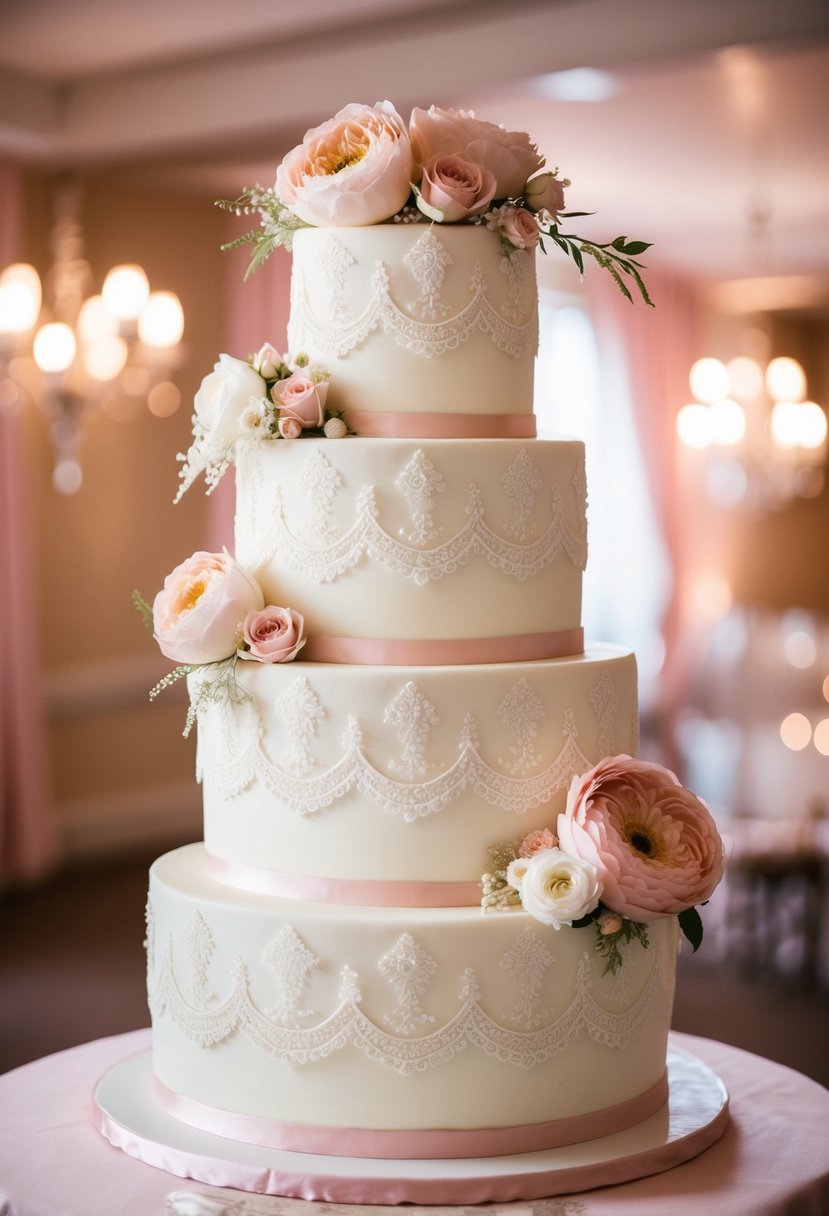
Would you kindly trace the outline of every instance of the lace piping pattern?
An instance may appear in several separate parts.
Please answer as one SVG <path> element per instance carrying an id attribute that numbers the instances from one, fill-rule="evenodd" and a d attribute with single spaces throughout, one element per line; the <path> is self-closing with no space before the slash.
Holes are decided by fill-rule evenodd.
<path id="1" fill-rule="evenodd" d="M 473 716 L 467 714 L 460 736 L 457 758 L 446 770 L 418 783 L 397 780 L 380 771 L 367 756 L 359 723 L 350 717 L 343 744 L 344 752 L 338 762 L 324 772 L 306 776 L 294 775 L 272 761 L 264 749 L 258 712 L 250 700 L 240 705 L 212 704 L 200 714 L 197 756 L 197 776 L 225 799 L 235 799 L 258 780 L 281 805 L 297 815 L 307 816 L 326 808 L 355 791 L 389 815 L 400 815 L 408 823 L 442 811 L 469 788 L 487 804 L 517 815 L 546 804 L 578 774 L 588 770 L 592 763 L 578 745 L 573 713 L 564 714 L 563 745 L 556 758 L 538 773 L 527 776 L 512 776 L 496 770 L 482 757 Z"/>
<path id="2" fill-rule="evenodd" d="M 239 553 L 243 564 L 260 568 L 278 555 L 281 562 L 319 584 L 330 582 L 356 565 L 364 554 L 379 561 L 391 571 L 421 586 L 454 573 L 474 555 L 480 555 L 495 569 L 522 582 L 552 564 L 562 551 L 579 570 L 585 570 L 587 555 L 587 540 L 573 533 L 566 521 L 562 497 L 557 488 L 553 491 L 551 520 L 543 534 L 530 544 L 515 543 L 498 536 L 487 524 L 479 487 L 470 484 L 466 509 L 468 520 L 453 537 L 430 549 L 417 548 L 390 534 L 379 521 L 373 486 L 363 486 L 359 494 L 356 518 L 350 529 L 322 548 L 308 544 L 291 531 L 286 521 L 281 495 L 277 490 L 274 511 L 256 547 L 256 553 Z"/>
<path id="3" fill-rule="evenodd" d="M 425 1035 L 404 1038 L 385 1029 L 363 1010 L 357 975 L 348 965 L 341 969 L 342 985 L 336 1010 L 312 1027 L 283 1026 L 256 1006 L 250 992 L 249 968 L 243 959 L 237 958 L 232 968 L 229 994 L 213 1006 L 187 1001 L 176 975 L 172 935 L 161 968 L 150 989 L 149 1002 L 154 1021 L 167 1013 L 187 1038 L 205 1048 L 230 1038 L 242 1032 L 258 1049 L 291 1067 L 311 1064 L 349 1047 L 404 1076 L 446 1064 L 457 1054 L 471 1046 L 505 1063 L 528 1071 L 564 1051 L 580 1034 L 586 1033 L 596 1044 L 623 1051 L 648 1022 L 655 1010 L 665 1010 L 667 998 L 657 949 L 648 977 L 634 1005 L 618 1013 L 600 1007 L 593 994 L 595 957 L 585 952 L 578 965 L 573 1000 L 559 1017 L 534 1031 L 506 1028 L 483 1008 L 475 975 L 470 968 L 462 972 L 458 1010 L 447 1022 Z"/>
<path id="4" fill-rule="evenodd" d="M 529 306 L 525 320 L 519 320 L 515 287 L 509 298 L 509 307 L 500 312 L 490 300 L 485 273 L 480 262 L 475 262 L 469 286 L 470 297 L 466 305 L 451 317 L 440 315 L 445 306 L 438 300 L 438 293 L 444 273 L 437 278 L 433 272 L 415 307 L 434 319 L 420 320 L 408 314 L 392 299 L 387 266 L 381 261 L 377 261 L 372 279 L 370 296 L 361 314 L 355 317 L 343 312 L 333 316 L 321 316 L 315 309 L 304 273 L 295 266 L 292 284 L 290 342 L 291 349 L 310 346 L 345 358 L 378 330 L 415 354 L 431 359 L 457 348 L 478 332 L 488 335 L 495 347 L 517 360 L 538 350 L 538 327 L 536 309 Z M 431 265 L 435 266 L 442 247 L 429 228 L 412 251 L 410 258 L 429 240 Z M 441 273 L 452 262 L 440 258 Z"/>

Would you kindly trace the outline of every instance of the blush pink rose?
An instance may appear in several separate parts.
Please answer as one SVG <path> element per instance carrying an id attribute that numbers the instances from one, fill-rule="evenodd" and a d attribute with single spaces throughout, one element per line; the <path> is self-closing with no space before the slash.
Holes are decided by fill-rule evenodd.
<path id="1" fill-rule="evenodd" d="M 422 177 L 417 195 L 417 204 L 420 210 L 430 218 L 439 222 L 457 222 L 485 211 L 494 197 L 496 183 L 493 173 L 459 154 L 439 154 L 424 165 Z"/>
<path id="2" fill-rule="evenodd" d="M 426 110 L 415 108 L 412 112 L 409 128 L 415 158 L 420 165 L 425 165 L 439 154 L 460 154 L 492 173 L 496 181 L 494 198 L 520 197 L 528 179 L 543 166 L 544 160 L 526 133 L 508 131 L 501 127 L 477 118 L 470 112 L 449 110 L 433 106 Z"/>
<path id="3" fill-rule="evenodd" d="M 527 859 L 544 850 L 558 847 L 558 837 L 547 828 L 530 832 L 522 841 L 518 851 L 519 858 Z"/>
<path id="4" fill-rule="evenodd" d="M 323 426 L 325 415 L 325 405 L 328 389 L 328 381 L 316 383 L 307 375 L 301 372 L 294 372 L 291 376 L 276 382 L 271 391 L 272 400 L 280 412 L 280 421 L 284 418 L 295 420 L 303 429 Z"/>
<path id="5" fill-rule="evenodd" d="M 565 812 L 558 817 L 557 827 L 561 849 L 594 865 L 603 889 L 602 902 L 612 911 L 635 921 L 646 922 L 681 912 L 708 899 L 723 875 L 723 844 L 711 814 L 699 798 L 681 786 L 677 778 L 662 766 L 622 755 L 603 760 L 586 774 L 572 779 Z"/>
<path id="6" fill-rule="evenodd" d="M 303 428 L 301 423 L 291 416 L 283 415 L 278 420 L 278 432 L 282 439 L 295 439 L 301 436 Z"/>
<path id="7" fill-rule="evenodd" d="M 557 178 L 554 173 L 548 172 L 531 179 L 527 184 L 523 193 L 524 200 L 528 207 L 535 211 L 546 211 L 556 217 L 564 208 L 564 190 L 565 182 Z"/>
<path id="8" fill-rule="evenodd" d="M 259 585 L 226 553 L 211 553 L 199 551 L 179 565 L 166 577 L 163 588 L 155 598 L 153 606 L 154 635 L 163 654 L 177 663 L 196 665 L 219 661 L 231 656 L 237 648 L 244 620 L 248 613 L 262 608 L 264 601 Z"/>
<path id="9" fill-rule="evenodd" d="M 509 205 L 500 208 L 500 220 L 499 229 L 502 235 L 514 246 L 518 249 L 532 249 L 538 244 L 540 235 L 538 224 L 531 212 L 524 208 Z"/>
<path id="10" fill-rule="evenodd" d="M 409 198 L 414 168 L 410 139 L 405 125 L 390 102 L 384 100 L 373 107 L 355 104 L 346 106 L 333 118 L 306 133 L 303 142 L 288 154 L 277 169 L 275 191 L 283 203 L 306 223 L 317 226 L 360 226 L 384 222 L 400 210 Z"/>
<path id="11" fill-rule="evenodd" d="M 238 652 L 240 658 L 257 660 L 262 662 L 275 663 L 293 660 L 305 643 L 303 635 L 304 617 L 292 609 L 275 606 L 267 606 L 262 610 L 248 613 L 243 625 L 243 637 L 249 648 Z"/>

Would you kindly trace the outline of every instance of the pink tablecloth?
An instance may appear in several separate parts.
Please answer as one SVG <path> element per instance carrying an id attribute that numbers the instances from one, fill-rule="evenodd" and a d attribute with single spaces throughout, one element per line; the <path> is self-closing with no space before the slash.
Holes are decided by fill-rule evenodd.
<path id="1" fill-rule="evenodd" d="M 95 1082 L 113 1063 L 147 1046 L 150 1031 L 140 1031 L 87 1044 L 29 1064 L 0 1078 L 0 1216 L 296 1216 L 317 1216 L 318 1212 L 377 1214 L 388 1209 L 337 1208 L 297 1200 L 249 1196 L 185 1181 L 145 1165 L 112 1148 L 91 1126 L 91 1094 Z M 721 1076 L 730 1094 L 731 1122 L 723 1138 L 699 1158 L 666 1173 L 623 1185 L 531 1204 L 496 1205 L 486 1208 L 487 1216 L 501 1211 L 530 1216 L 766 1216 L 827 1216 L 829 1212 L 829 1091 L 793 1071 L 747 1053 L 711 1041 L 676 1034 L 672 1041 L 705 1061 Z M 409 1206 L 402 1211 L 413 1216 L 421 1209 Z M 422 1209 L 434 1216 L 442 1209 Z"/>

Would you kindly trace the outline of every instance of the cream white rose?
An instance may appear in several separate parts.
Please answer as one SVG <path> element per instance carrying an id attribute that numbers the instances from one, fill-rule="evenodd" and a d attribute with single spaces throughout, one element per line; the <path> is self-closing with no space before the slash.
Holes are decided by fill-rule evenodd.
<path id="1" fill-rule="evenodd" d="M 526 867 L 519 888 L 522 905 L 527 912 L 536 919 L 557 929 L 565 925 L 569 925 L 592 912 L 598 904 L 602 890 L 595 867 L 554 848 L 539 852 L 525 862 Z"/>
<path id="2" fill-rule="evenodd" d="M 229 445 L 243 434 L 245 429 L 242 419 L 252 399 L 260 399 L 266 396 L 266 384 L 262 377 L 245 362 L 223 353 L 211 372 L 204 379 L 194 398 L 195 416 L 208 438 Z"/>

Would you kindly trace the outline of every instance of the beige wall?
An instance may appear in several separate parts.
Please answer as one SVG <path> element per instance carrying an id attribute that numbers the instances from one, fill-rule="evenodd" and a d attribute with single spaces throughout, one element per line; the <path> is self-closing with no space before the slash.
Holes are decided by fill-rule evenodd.
<path id="1" fill-rule="evenodd" d="M 146 696 L 151 685 L 171 666 L 160 655 L 130 601 L 136 587 L 150 600 L 171 568 L 207 540 L 207 507 L 203 493 L 192 492 L 174 508 L 178 466 L 174 455 L 188 446 L 193 392 L 221 350 L 224 216 L 205 199 L 156 194 L 125 186 L 111 175 L 86 179 L 83 203 L 85 250 L 98 289 L 109 266 L 135 260 L 145 267 L 152 287 L 177 292 L 185 312 L 186 361 L 174 377 L 182 391 L 182 407 L 169 419 L 154 418 L 142 405 L 134 419 L 124 424 L 97 412 L 87 418 L 82 451 L 84 484 L 76 496 L 62 497 L 51 488 L 51 451 L 48 420 L 31 410 L 24 420 L 38 543 L 35 556 L 41 649 L 54 807 L 72 854 L 165 834 L 199 836 L 198 794 L 193 782 L 194 744 L 180 738 L 185 709 L 182 689 L 167 692 L 152 706 Z M 26 255 L 43 273 L 48 265 L 49 180 L 32 172 L 26 180 Z"/>

